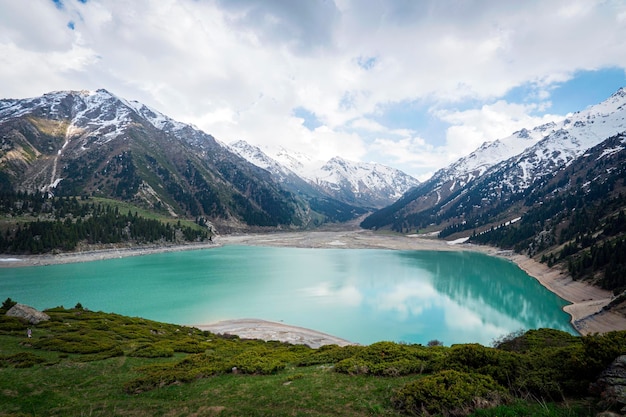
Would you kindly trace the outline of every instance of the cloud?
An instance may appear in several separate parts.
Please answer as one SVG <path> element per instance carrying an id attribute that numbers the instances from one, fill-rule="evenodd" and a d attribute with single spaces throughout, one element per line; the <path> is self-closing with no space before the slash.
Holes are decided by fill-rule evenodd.
<path id="1" fill-rule="evenodd" d="M 358 288 L 350 285 L 337 288 L 333 287 L 329 282 L 322 282 L 315 286 L 302 290 L 310 296 L 314 297 L 318 297 L 326 303 L 334 303 L 343 306 L 359 306 L 363 301 L 363 295 Z"/>
<path id="2" fill-rule="evenodd" d="M 238 30 L 252 31 L 260 43 L 269 43 L 274 46 L 284 46 L 292 49 L 298 53 L 308 54 L 313 50 L 332 47 L 334 27 L 340 16 L 333 2 L 329 1 L 312 0 L 303 2 L 287 0 L 268 0 L 261 2 L 253 0 L 220 0 L 219 5 L 227 14 L 227 19 L 232 26 Z"/>
<path id="3" fill-rule="evenodd" d="M 539 104 L 526 104 L 509 103 L 501 99 L 494 103 L 484 105 L 479 108 L 462 111 L 441 110 L 437 112 L 437 117 L 453 125 L 447 129 L 445 147 L 449 151 L 450 159 L 455 160 L 470 153 L 485 142 L 489 142 L 501 138 L 506 137 L 516 131 L 526 127 L 532 127 L 553 121 L 557 121 L 563 117 L 557 115 L 547 114 L 540 116 L 531 116 L 538 110 L 543 110 Z M 548 106 L 549 102 L 542 105 Z"/>
<path id="4" fill-rule="evenodd" d="M 92 1 L 63 0 L 61 8 L 51 0 L 12 1 L 0 0 L 0 91 L 4 97 L 32 97 L 52 90 L 105 88 L 125 98 L 138 100 L 184 122 L 191 122 L 226 143 L 241 138 L 256 144 L 271 143 L 315 153 L 320 157 L 336 152 L 347 158 L 375 160 L 400 167 L 417 176 L 425 176 L 484 142 L 544 120 L 554 87 L 573 77 L 578 71 L 626 67 L 626 3 L 579 0 L 556 0 L 552 2 L 458 2 L 450 0 L 367 2 L 348 0 L 325 1 L 179 0 Z M 512 102 L 505 94 L 520 86 L 530 86 L 528 95 Z M 406 106 L 402 120 L 379 115 Z M 305 126 L 298 108 L 315 116 L 315 124 Z"/>

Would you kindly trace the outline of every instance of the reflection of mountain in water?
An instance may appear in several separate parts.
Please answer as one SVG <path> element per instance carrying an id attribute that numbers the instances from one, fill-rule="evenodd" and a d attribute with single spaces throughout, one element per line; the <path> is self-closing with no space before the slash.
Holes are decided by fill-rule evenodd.
<path id="1" fill-rule="evenodd" d="M 555 295 L 546 296 L 547 290 L 515 265 L 504 260 L 477 253 L 461 252 L 437 252 L 435 257 L 432 252 L 400 252 L 400 256 L 410 260 L 433 274 L 432 285 L 437 291 L 469 309 L 476 311 L 483 318 L 488 310 L 522 323 L 525 328 L 536 328 L 547 327 L 574 332 L 570 326 L 563 327 L 563 311 L 555 309 L 555 305 L 566 305 L 566 302 Z"/>

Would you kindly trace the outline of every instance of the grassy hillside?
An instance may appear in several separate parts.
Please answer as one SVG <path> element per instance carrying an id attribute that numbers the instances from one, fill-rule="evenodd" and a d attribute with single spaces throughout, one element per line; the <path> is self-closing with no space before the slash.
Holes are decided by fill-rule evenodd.
<path id="1" fill-rule="evenodd" d="M 5 314 L 6 308 L 0 309 L 0 415 L 43 416 L 114 415 L 155 416 L 323 416 L 327 415 L 356 416 L 384 415 L 571 416 L 594 415 L 598 398 L 588 396 L 588 384 L 626 348 L 626 332 L 580 338 L 558 331 L 546 329 L 508 336 L 496 342 L 497 348 L 471 344 L 443 347 L 434 341 L 427 346 L 381 342 L 366 346 L 327 346 L 317 349 L 302 346 L 218 336 L 193 328 L 86 310 L 78 305 L 70 309 L 58 307 L 46 311 L 52 319 L 34 326 Z M 26 338 L 28 326 L 32 331 L 32 338 Z"/>

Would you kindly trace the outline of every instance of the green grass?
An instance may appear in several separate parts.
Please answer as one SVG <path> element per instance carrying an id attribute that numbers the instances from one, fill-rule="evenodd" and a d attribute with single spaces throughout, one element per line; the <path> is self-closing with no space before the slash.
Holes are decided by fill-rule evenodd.
<path id="1" fill-rule="evenodd" d="M 441 395 L 455 395 L 440 384 L 438 375 L 454 374 L 463 380 L 466 371 L 479 380 L 488 380 L 496 390 L 510 389 L 497 384 L 503 366 L 519 359 L 519 366 L 509 368 L 513 374 L 522 366 L 525 379 L 534 375 L 533 360 L 545 347 L 553 356 L 555 339 L 568 337 L 564 352 L 570 354 L 574 348 L 578 349 L 572 357 L 579 360 L 589 342 L 573 341 L 568 336 L 550 331 L 532 333 L 532 344 L 522 344 L 531 353 L 514 353 L 473 345 L 429 347 L 382 342 L 366 346 L 308 348 L 304 346 L 218 336 L 198 329 L 125 316 L 58 307 L 47 311 L 52 320 L 33 326 L 33 339 L 26 338 L 27 323 L 6 317 L 0 309 L 0 415 L 55 416 L 109 416 L 113 415 L 160 416 L 402 416 L 401 408 L 393 402 L 401 391 L 411 399 L 423 394 L 427 383 L 433 393 L 442 389 Z M 515 401 L 486 410 L 475 411 L 475 416 L 530 416 L 563 417 L 593 415 L 593 402 L 586 399 L 586 395 L 570 396 L 567 403 L 554 403 L 528 392 Z M 590 339 L 592 348 L 596 351 L 604 339 Z M 621 338 L 609 337 L 606 343 L 615 346 Z M 560 378 L 559 374 L 552 372 L 551 377 Z"/>
<path id="2" fill-rule="evenodd" d="M 102 197 L 89 197 L 89 199 L 83 201 L 79 200 L 80 202 L 89 203 L 94 203 L 95 205 L 102 204 L 103 207 L 109 206 L 113 209 L 117 208 L 119 212 L 124 214 L 129 212 L 133 213 L 137 212 L 138 216 L 148 219 L 155 220 L 173 225 L 177 224 L 180 220 L 181 225 L 191 227 L 198 230 L 205 229 L 198 225 L 192 220 L 174 218 L 167 214 L 163 213 L 159 213 L 133 204 L 128 202 Z"/>

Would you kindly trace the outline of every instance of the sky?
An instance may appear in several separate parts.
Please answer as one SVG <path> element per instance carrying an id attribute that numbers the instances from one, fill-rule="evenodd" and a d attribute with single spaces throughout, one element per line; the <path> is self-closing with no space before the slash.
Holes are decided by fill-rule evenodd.
<path id="1" fill-rule="evenodd" d="M 58 90 L 92 90 L 103 88 L 120 97 L 145 104 L 181 122 L 190 123 L 226 143 L 243 140 L 258 146 L 280 146 L 325 160 L 338 156 L 355 161 L 380 163 L 400 169 L 422 180 L 488 141 L 505 137 L 522 128 L 531 128 L 605 100 L 620 87 L 626 87 L 626 1 L 622 0 L 137 0 L 0 0 L 0 98 L 27 98 Z"/>

